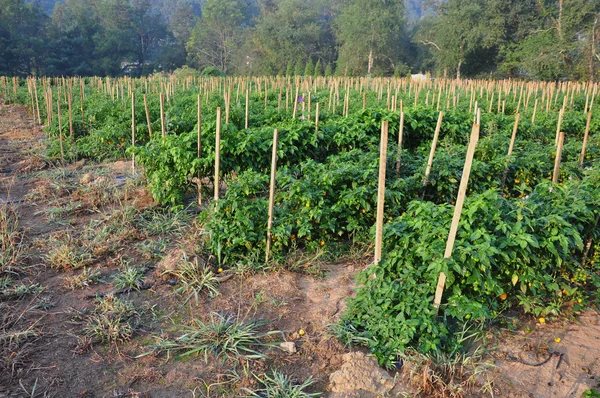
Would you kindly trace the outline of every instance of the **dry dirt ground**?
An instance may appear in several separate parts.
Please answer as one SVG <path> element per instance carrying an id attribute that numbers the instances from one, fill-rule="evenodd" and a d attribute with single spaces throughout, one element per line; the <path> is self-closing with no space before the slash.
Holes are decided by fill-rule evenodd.
<path id="1" fill-rule="evenodd" d="M 278 270 L 259 274 L 221 274 L 217 296 L 185 297 L 169 273 L 183 261 L 195 261 L 213 268 L 215 261 L 202 252 L 203 230 L 191 214 L 173 221 L 156 207 L 138 178 L 132 178 L 129 162 L 90 165 L 82 162 L 61 168 L 40 156 L 45 145 L 44 132 L 33 123 L 24 108 L 0 104 L 0 205 L 16 209 L 20 218 L 21 255 L 0 278 L 0 397 L 242 397 L 244 389 L 261 389 L 260 376 L 277 370 L 300 382 L 312 377 L 314 383 L 306 390 L 333 397 L 422 396 L 573 397 L 580 397 L 584 391 L 597 386 L 600 375 L 600 319 L 597 312 L 589 311 L 572 320 L 540 324 L 521 315 L 511 327 L 490 331 L 486 355 L 479 362 L 479 368 L 486 371 L 468 380 L 457 380 L 454 385 L 433 388 L 437 367 L 427 361 L 408 363 L 394 375 L 382 370 L 358 349 L 344 347 L 333 335 L 329 326 L 337 321 L 354 289 L 353 276 L 370 263 L 368 257 L 355 256 L 336 263 L 305 260 L 299 271 Z M 244 322 L 262 320 L 259 332 L 278 331 L 263 340 L 273 345 L 256 348 L 264 355 L 262 359 L 229 359 L 224 361 L 202 355 L 179 359 L 165 353 L 152 352 L 151 345 L 181 336 L 184 328 L 198 321 L 209 323 L 218 314 Z M 116 293 L 118 299 L 133 303 L 133 314 L 125 324 L 103 323 L 105 330 L 125 337 L 104 343 L 92 329 L 101 307 L 95 296 Z M 127 292 L 117 287 L 118 277 L 132 267 L 139 271 L 140 289 Z M 292 342 L 297 352 L 289 353 L 277 347 L 280 341 Z"/>

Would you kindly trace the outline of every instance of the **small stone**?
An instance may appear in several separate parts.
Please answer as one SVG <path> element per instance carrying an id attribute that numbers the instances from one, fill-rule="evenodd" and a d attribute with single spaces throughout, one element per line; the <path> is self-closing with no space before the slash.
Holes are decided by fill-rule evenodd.
<path id="1" fill-rule="evenodd" d="M 290 354 L 296 353 L 297 352 L 295 343 L 293 342 L 283 342 L 280 344 L 280 348 L 284 351 Z"/>

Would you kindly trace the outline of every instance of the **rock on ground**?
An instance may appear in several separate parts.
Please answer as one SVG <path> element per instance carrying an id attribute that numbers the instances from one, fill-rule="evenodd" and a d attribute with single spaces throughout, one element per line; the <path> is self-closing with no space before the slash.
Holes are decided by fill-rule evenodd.
<path id="1" fill-rule="evenodd" d="M 394 380 L 386 371 L 380 368 L 375 358 L 364 354 L 361 352 L 351 352 L 343 356 L 344 363 L 339 371 L 335 372 L 330 375 L 330 380 L 329 389 L 332 393 L 330 398 L 373 398 L 385 395 L 394 387 Z"/>

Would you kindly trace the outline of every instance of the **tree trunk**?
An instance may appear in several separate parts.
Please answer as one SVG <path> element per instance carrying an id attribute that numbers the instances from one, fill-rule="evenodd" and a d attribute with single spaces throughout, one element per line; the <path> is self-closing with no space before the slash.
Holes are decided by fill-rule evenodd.
<path id="1" fill-rule="evenodd" d="M 463 60 L 463 47 L 461 44 L 459 47 L 459 54 L 457 66 L 457 74 L 456 78 L 459 79 L 461 78 L 461 68 Z"/>
<path id="2" fill-rule="evenodd" d="M 563 14 L 563 10 L 564 0 L 559 0 L 559 14 L 557 24 L 558 25 L 557 28 L 560 39 L 563 40 L 562 20 Z"/>
<path id="3" fill-rule="evenodd" d="M 369 52 L 368 63 L 368 76 L 370 76 L 372 71 L 373 63 L 373 52 L 372 47 Z"/>

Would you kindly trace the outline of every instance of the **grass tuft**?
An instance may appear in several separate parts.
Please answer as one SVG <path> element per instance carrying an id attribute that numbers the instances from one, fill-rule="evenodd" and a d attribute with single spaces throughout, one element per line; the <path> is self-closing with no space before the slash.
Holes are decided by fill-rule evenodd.
<path id="1" fill-rule="evenodd" d="M 88 316 L 84 328 L 84 334 L 94 342 L 121 342 L 129 340 L 132 336 L 140 320 L 140 314 L 131 302 L 120 299 L 113 295 L 109 295 L 96 300 L 96 308 L 94 312 Z"/>
<path id="2" fill-rule="evenodd" d="M 129 291 L 136 290 L 140 290 L 143 285 L 144 285 L 145 269 L 140 267 L 125 264 L 119 272 L 112 276 L 114 287 L 118 290 L 124 290 Z"/>
<path id="3" fill-rule="evenodd" d="M 181 293 L 187 296 L 185 302 L 187 303 L 192 297 L 198 305 L 199 300 L 199 296 L 201 292 L 206 292 L 210 298 L 219 295 L 217 287 L 218 279 L 214 273 L 207 267 L 199 265 L 197 258 L 192 262 L 185 259 L 178 263 L 177 267 L 173 270 L 168 270 L 163 273 L 173 276 L 179 280 L 180 285 L 176 290 L 177 293 Z"/>
<path id="4" fill-rule="evenodd" d="M 322 393 L 311 393 L 304 391 L 314 383 L 313 379 L 310 377 L 302 383 L 299 384 L 294 382 L 292 378 L 278 371 L 273 371 L 272 375 L 264 374 L 260 376 L 255 376 L 262 385 L 263 388 L 256 390 L 243 389 L 247 397 L 280 398 L 303 398 L 318 397 L 322 396 Z"/>
<path id="5" fill-rule="evenodd" d="M 77 275 L 69 276 L 64 279 L 64 286 L 71 290 L 83 289 L 102 282 L 100 269 L 85 268 L 82 272 Z"/>
<path id="6" fill-rule="evenodd" d="M 272 345 L 263 341 L 270 336 L 281 333 L 278 331 L 260 332 L 259 328 L 265 323 L 257 320 L 242 321 L 231 315 L 223 315 L 212 312 L 209 321 L 205 323 L 195 319 L 190 326 L 184 328 L 184 334 L 173 340 L 163 340 L 151 347 L 151 351 L 140 356 L 144 356 L 156 352 L 179 352 L 178 358 L 184 358 L 190 356 L 202 354 L 206 363 L 210 353 L 217 359 L 225 360 L 230 359 L 237 360 L 241 358 L 250 359 L 262 359 L 266 356 L 254 347 Z"/>

